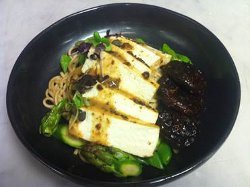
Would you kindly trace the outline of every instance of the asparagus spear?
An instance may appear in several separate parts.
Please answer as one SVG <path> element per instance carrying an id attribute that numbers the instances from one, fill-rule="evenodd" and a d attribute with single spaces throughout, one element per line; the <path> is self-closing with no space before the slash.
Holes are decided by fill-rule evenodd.
<path id="1" fill-rule="evenodd" d="M 108 147 L 91 143 L 86 143 L 81 149 L 79 153 L 80 154 L 80 158 L 83 158 L 86 162 L 95 166 L 105 172 L 112 173 L 120 177 L 136 176 L 140 175 L 142 170 L 142 166 L 140 162 L 137 158 L 118 149 L 112 147 Z"/>
<path id="2" fill-rule="evenodd" d="M 68 129 L 68 125 L 62 124 L 58 125 L 58 126 L 56 130 L 53 134 L 54 137 L 66 144 L 72 147 L 77 148 L 82 148 L 80 147 L 84 146 L 85 142 L 84 140 L 77 138 L 74 137 L 70 135 Z"/>
<path id="3" fill-rule="evenodd" d="M 58 124 L 61 118 L 62 114 L 62 110 L 66 104 L 67 103 L 67 99 L 66 101 L 65 99 L 61 101 L 56 105 L 54 106 L 50 112 L 49 112 L 42 118 L 39 130 L 40 134 L 44 134 L 43 135 L 48 137 L 52 135 L 56 130 L 58 126 Z"/>

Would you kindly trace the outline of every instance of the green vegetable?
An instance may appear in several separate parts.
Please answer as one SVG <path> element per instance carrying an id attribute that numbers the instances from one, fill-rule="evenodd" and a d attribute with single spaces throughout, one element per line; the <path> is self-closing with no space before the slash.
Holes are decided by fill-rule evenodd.
<path id="1" fill-rule="evenodd" d="M 48 137 L 52 135 L 56 130 L 58 126 L 58 124 L 61 118 L 62 112 L 62 110 L 67 102 L 67 100 L 63 100 L 60 102 L 52 108 L 53 109 L 49 112 L 42 118 L 41 123 L 39 129 L 40 134 L 44 134 L 43 135 Z"/>
<path id="2" fill-rule="evenodd" d="M 95 47 L 101 42 L 96 41 L 94 37 L 89 37 L 91 38 L 87 38 L 85 41 L 85 42 L 90 43 Z"/>
<path id="3" fill-rule="evenodd" d="M 176 53 L 176 60 L 177 60 L 187 63 L 192 64 L 191 60 L 186 56 Z"/>
<path id="4" fill-rule="evenodd" d="M 170 146 L 163 142 L 161 142 L 157 149 L 157 152 L 161 161 L 164 166 L 167 166 L 169 162 L 170 161 L 172 156 L 172 152 Z"/>
<path id="5" fill-rule="evenodd" d="M 78 57 L 78 63 L 80 64 L 84 64 L 85 60 L 86 60 L 87 56 L 86 54 L 79 54 Z"/>
<path id="6" fill-rule="evenodd" d="M 62 69 L 64 73 L 67 72 L 68 66 L 71 61 L 71 57 L 65 54 L 61 56 L 60 60 L 60 64 Z"/>
<path id="7" fill-rule="evenodd" d="M 101 37 L 101 42 L 107 45 L 110 45 L 110 43 L 108 39 L 108 38 L 103 37 L 102 39 Z"/>
<path id="8" fill-rule="evenodd" d="M 138 176 L 141 172 L 142 165 L 141 164 L 135 157 L 116 148 L 99 145 L 92 143 L 87 142 L 81 149 L 79 155 L 80 153 L 80 158 L 83 158 L 86 162 L 95 166 L 105 172 L 112 173 L 119 177 Z"/>
<path id="9" fill-rule="evenodd" d="M 83 105 L 84 104 L 82 95 L 77 91 L 76 92 L 74 95 L 72 100 L 75 105 L 77 109 L 81 108 Z"/>
<path id="10" fill-rule="evenodd" d="M 94 32 L 93 35 L 96 42 L 101 42 L 101 38 L 102 39 L 99 33 L 98 32 Z"/>
<path id="11" fill-rule="evenodd" d="M 186 63 L 192 64 L 191 60 L 186 56 L 176 53 L 168 44 L 164 43 L 162 47 L 162 51 L 165 53 L 169 54 L 173 57 L 172 58 L 171 60 L 175 60 L 180 61 Z"/>
<path id="12" fill-rule="evenodd" d="M 140 38 L 136 38 L 135 41 L 136 43 L 141 44 L 145 44 L 145 41 L 144 40 Z"/>
<path id="13" fill-rule="evenodd" d="M 157 168 L 160 169 L 164 169 L 166 165 L 167 166 L 170 161 L 172 156 L 172 152 L 170 146 L 165 143 L 161 140 L 159 139 L 156 149 L 152 157 L 144 158 L 144 160 L 147 164 Z"/>
<path id="14" fill-rule="evenodd" d="M 136 176 L 140 175 L 142 171 L 142 167 L 137 161 L 131 160 L 124 160 L 126 161 L 118 162 L 117 166 L 116 164 L 116 169 L 121 172 L 123 177 Z"/>
<path id="15" fill-rule="evenodd" d="M 112 47 L 111 46 L 108 38 L 103 37 L 102 38 L 98 32 L 94 32 L 93 35 L 93 37 L 88 38 L 84 41 L 90 43 L 95 47 L 100 44 L 103 43 L 105 47 L 105 51 L 111 51 L 112 49 Z"/>
<path id="16" fill-rule="evenodd" d="M 148 164 L 159 169 L 164 169 L 163 163 L 162 162 L 157 151 L 155 151 L 153 155 L 153 156 L 150 157 L 145 159 Z"/>
<path id="17" fill-rule="evenodd" d="M 173 57 L 177 56 L 176 55 L 175 51 L 171 49 L 169 45 L 165 43 L 164 43 L 162 47 L 162 51 L 165 53 L 169 54 Z"/>
<path id="18" fill-rule="evenodd" d="M 83 146 L 85 142 L 82 140 L 74 137 L 69 134 L 68 129 L 68 125 L 58 125 L 58 127 L 53 135 L 55 137 L 59 140 L 60 140 L 66 144 L 70 146 L 75 148 L 79 148 Z"/>

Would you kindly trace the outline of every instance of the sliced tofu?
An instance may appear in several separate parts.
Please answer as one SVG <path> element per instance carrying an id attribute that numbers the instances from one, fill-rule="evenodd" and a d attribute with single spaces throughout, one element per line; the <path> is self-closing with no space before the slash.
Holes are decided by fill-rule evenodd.
<path id="1" fill-rule="evenodd" d="M 101 52 L 101 58 L 103 69 L 103 73 L 104 75 L 108 75 L 113 78 L 117 80 L 119 79 L 120 80 L 119 85 L 119 89 L 130 94 L 135 96 L 142 100 L 147 102 L 152 99 L 157 90 L 159 86 L 159 84 L 150 80 L 148 80 L 144 79 L 141 75 L 136 72 L 131 70 L 128 66 L 124 64 L 119 60 L 111 55 L 107 53 L 103 52 L 102 54 Z"/>
<path id="2" fill-rule="evenodd" d="M 118 90 L 114 89 L 106 88 L 100 84 L 96 85 L 90 90 L 83 94 L 82 96 L 88 98 L 90 102 L 91 106 L 101 107 L 107 109 L 105 110 L 110 110 L 120 114 L 124 116 L 131 117 L 138 119 L 147 123 L 150 123 L 155 124 L 157 120 L 158 116 L 158 112 L 157 111 L 152 109 L 151 107 L 146 105 L 141 102 L 140 101 L 139 103 L 137 98 L 132 98 L 128 95 L 124 94 Z"/>
<path id="3" fill-rule="evenodd" d="M 154 151 L 156 147 L 159 136 L 159 126 L 153 125 L 148 125 L 137 123 L 132 122 L 128 120 L 125 120 L 117 116 L 113 116 L 106 113 L 102 111 L 94 111 L 89 108 L 82 108 L 82 110 L 86 112 L 86 118 L 84 121 L 74 124 L 70 127 L 69 132 L 73 135 L 88 141 L 94 142 L 102 145 L 115 147 L 120 149 L 131 154 L 142 157 L 147 157 L 152 156 Z"/>
<path id="4" fill-rule="evenodd" d="M 156 109 L 157 104 L 154 97 L 159 85 L 156 81 L 161 74 L 153 68 L 161 63 L 165 57 L 158 51 L 154 51 L 149 47 L 142 45 L 136 43 L 123 37 L 120 37 L 123 43 L 127 43 L 132 48 L 121 48 L 111 44 L 112 50 L 110 53 L 103 51 L 100 54 L 100 59 L 94 60 L 88 58 L 85 62 L 82 68 L 83 73 L 102 76 L 108 75 L 108 78 L 101 83 L 99 83 L 82 95 L 89 100 L 91 106 L 80 108 L 87 113 L 84 121 L 71 124 L 68 131 L 73 135 L 88 141 L 107 146 L 112 146 L 137 156 L 144 157 L 152 156 L 157 144 L 160 130 L 159 126 L 155 125 L 158 117 L 158 113 Z M 94 48 L 91 48 L 88 54 L 88 57 L 95 52 Z M 150 74 L 149 79 L 143 76 L 144 71 Z"/>
<path id="5" fill-rule="evenodd" d="M 133 67 L 134 68 L 141 74 L 145 72 L 151 73 L 151 69 L 143 63 L 127 53 L 127 51 L 120 48 L 116 46 L 111 44 L 112 48 L 112 53 L 110 54 L 117 58 L 121 60 L 124 63 L 128 65 Z"/>
<path id="6" fill-rule="evenodd" d="M 111 37 L 110 40 L 112 41 L 116 39 L 121 41 L 124 44 L 128 44 L 123 46 L 122 49 L 134 56 L 138 59 L 139 59 L 149 67 L 151 67 L 155 66 L 159 64 L 161 60 L 161 56 L 158 55 L 153 52 L 146 47 L 142 45 L 140 45 L 133 41 L 124 37 Z"/>
<path id="7" fill-rule="evenodd" d="M 165 65 L 170 62 L 170 61 L 172 57 L 171 55 L 163 53 L 163 52 L 152 47 L 148 45 L 142 45 L 145 47 L 156 54 L 157 55 L 161 57 L 161 58 L 160 62 L 156 65 L 152 67 L 150 67 L 154 70 L 159 68 L 160 66 Z"/>
<path id="8" fill-rule="evenodd" d="M 103 76 L 107 75 L 112 79 L 118 83 L 118 89 L 127 93 L 147 103 L 152 99 L 157 90 L 159 86 L 158 83 L 155 82 L 151 80 L 147 80 L 143 78 L 141 74 L 138 74 L 138 72 L 133 71 L 130 67 L 122 63 L 119 59 L 115 58 L 110 54 L 105 52 L 101 52 L 101 57 L 100 62 L 96 61 L 96 60 L 87 59 L 84 64 L 82 68 L 82 72 L 85 73 L 91 71 L 91 72 L 95 72 L 100 75 L 103 74 Z M 102 64 L 102 73 L 101 73 L 100 68 L 100 63 Z"/>
<path id="9" fill-rule="evenodd" d="M 135 71 L 137 71 L 144 79 L 143 74 L 148 72 L 149 76 L 148 80 L 155 83 L 158 81 L 159 77 L 161 77 L 161 73 L 159 70 L 159 68 L 155 68 L 153 65 L 152 69 L 151 69 L 143 63 L 135 58 L 135 57 L 127 53 L 126 50 L 124 50 L 116 46 L 111 44 L 112 48 L 112 52 L 110 54 L 116 58 L 117 58 L 123 63 L 128 66 Z M 161 62 L 165 62 L 158 65 L 162 65 L 165 64 L 169 62 L 169 58 L 167 55 L 165 58 L 165 54 L 161 53 L 160 51 L 156 50 L 157 54 L 159 53 L 159 56 L 162 55 L 162 58 Z M 150 46 L 147 47 L 151 48 Z"/>
<path id="10" fill-rule="evenodd" d="M 82 67 L 82 72 L 85 73 L 89 73 L 87 72 L 92 71 L 92 73 L 96 73 L 94 74 L 98 73 L 99 64 L 97 60 L 93 60 L 90 58 L 90 54 L 91 56 L 94 52 L 96 50 L 92 47 L 91 47 L 88 53 L 88 57 L 85 61 L 84 65 Z"/>

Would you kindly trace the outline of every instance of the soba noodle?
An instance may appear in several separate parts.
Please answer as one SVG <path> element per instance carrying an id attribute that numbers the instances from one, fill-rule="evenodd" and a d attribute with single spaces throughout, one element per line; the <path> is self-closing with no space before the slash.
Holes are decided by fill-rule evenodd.
<path id="1" fill-rule="evenodd" d="M 48 87 L 45 93 L 45 97 L 43 100 L 43 105 L 46 107 L 51 109 L 54 105 L 58 104 L 61 100 L 66 99 L 70 99 L 72 98 L 71 89 L 72 82 L 74 82 L 80 79 L 82 74 L 81 69 L 81 65 L 79 65 L 78 60 L 78 55 L 74 54 L 72 54 L 72 48 L 71 48 L 68 53 L 69 56 L 71 56 L 71 61 L 68 67 L 68 71 L 65 73 L 60 71 L 60 75 L 55 76 L 51 78 L 49 82 Z"/>

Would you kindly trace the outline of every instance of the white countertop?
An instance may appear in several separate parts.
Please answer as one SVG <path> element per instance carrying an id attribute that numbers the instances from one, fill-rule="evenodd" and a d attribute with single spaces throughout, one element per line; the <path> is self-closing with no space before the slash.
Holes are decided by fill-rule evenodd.
<path id="1" fill-rule="evenodd" d="M 232 132 L 229 137 L 223 145 L 213 157 L 203 165 L 189 174 L 175 181 L 163 186 L 208 187 L 215 187 L 219 186 L 232 187 L 243 187 L 250 186 L 250 117 L 249 113 L 250 109 L 250 56 L 250 0 L 227 0 L 223 1 L 201 0 L 153 0 L 155 1 L 146 0 L 134 1 L 128 0 L 125 2 L 134 2 L 158 5 L 175 11 L 190 17 L 201 23 L 216 35 L 222 42 L 228 50 L 234 61 L 240 77 L 242 94 L 241 97 L 241 104 L 237 120 Z M 1 109 L 0 118 L 0 186 L 3 187 L 65 187 L 75 187 L 79 186 L 59 176 L 38 162 L 26 149 L 18 139 L 13 130 L 7 116 L 5 100 L 7 83 L 10 72 L 18 56 L 29 41 L 41 31 L 59 19 L 74 12 L 98 5 L 121 1 L 116 1 L 100 0 L 92 1 L 74 0 L 70 1 L 64 0 L 39 0 L 35 1 L 27 0 L 1 0 L 0 5 L 1 9 L 0 14 L 0 105 Z"/>

